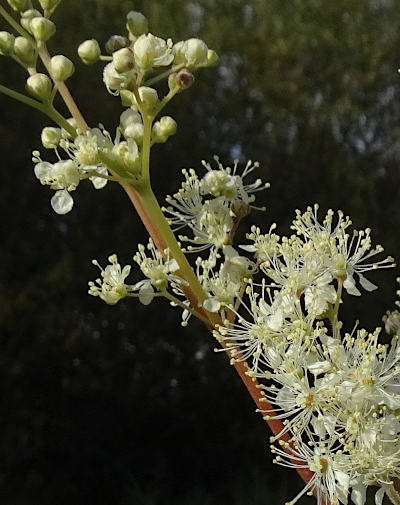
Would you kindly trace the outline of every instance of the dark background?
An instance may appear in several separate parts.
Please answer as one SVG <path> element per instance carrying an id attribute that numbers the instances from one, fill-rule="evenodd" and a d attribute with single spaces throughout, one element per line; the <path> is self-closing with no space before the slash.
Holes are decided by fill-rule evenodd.
<path id="1" fill-rule="evenodd" d="M 186 329 L 180 328 L 180 312 L 157 299 L 147 308 L 129 299 L 112 308 L 86 294 L 87 282 L 99 274 L 89 261 L 95 256 L 103 265 L 109 253 L 117 252 L 122 263 L 130 262 L 138 241 L 146 241 L 145 233 L 125 194 L 115 185 L 98 192 L 83 183 L 74 195 L 75 207 L 68 216 L 56 216 L 48 205 L 52 192 L 35 180 L 30 159 L 32 149 L 40 149 L 40 131 L 48 122 L 36 112 L 0 96 L 1 173 L 0 198 L 1 227 L 0 278 L 0 499 L 4 505 L 163 505 L 167 503 L 198 505 L 255 505 L 286 502 L 303 486 L 296 473 L 273 466 L 268 448 L 269 432 L 224 354 L 213 352 L 214 341 L 196 321 Z M 178 134 L 167 143 L 153 150 L 153 180 L 160 197 L 178 188 L 181 167 L 200 167 L 200 161 L 217 153 L 226 165 L 235 157 L 260 160 L 262 177 L 273 185 L 264 197 L 268 212 L 253 214 L 250 219 L 266 229 L 276 220 L 280 233 L 288 233 L 294 210 L 319 201 L 322 213 L 331 207 L 352 215 L 355 228 L 371 227 L 376 241 L 395 257 L 399 249 L 399 158 L 400 150 L 399 3 L 394 0 L 197 0 L 113 1 L 109 0 L 64 0 L 55 17 L 58 33 L 49 43 L 51 54 L 64 53 L 76 62 L 77 71 L 69 85 L 90 125 L 102 122 L 112 132 L 122 110 L 119 99 L 108 95 L 101 81 L 102 66 L 85 67 L 74 54 L 83 39 L 96 37 L 103 45 L 111 34 L 124 32 L 124 18 L 129 9 L 144 11 L 155 34 L 179 40 L 197 35 L 220 54 L 220 66 L 198 72 L 195 85 L 177 99 L 167 110 L 178 122 Z M 382 313 L 394 306 L 395 271 L 383 272 L 368 276 L 381 289 L 357 299 L 349 297 L 343 311 L 348 330 L 358 318 L 369 330 L 381 324 Z M 0 61 L 0 83 L 23 91 L 24 72 L 4 57 Z"/>

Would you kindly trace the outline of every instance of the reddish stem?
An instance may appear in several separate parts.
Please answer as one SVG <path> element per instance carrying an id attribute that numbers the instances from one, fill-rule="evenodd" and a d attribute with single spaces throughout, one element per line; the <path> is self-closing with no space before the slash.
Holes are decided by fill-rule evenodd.
<path id="1" fill-rule="evenodd" d="M 152 238 L 157 248 L 163 253 L 166 249 L 166 245 L 155 224 L 149 218 L 140 197 L 133 187 L 123 182 L 122 186 L 128 195 L 145 227 Z M 237 372 L 260 411 L 268 411 L 274 413 L 271 405 L 265 401 L 258 381 L 246 374 L 248 367 L 247 363 L 243 361 L 235 361 L 233 364 Z M 208 313 L 199 306 L 197 298 L 186 285 L 182 289 L 194 309 L 203 315 L 208 319 Z M 274 436 L 278 434 L 284 429 L 283 423 L 272 414 L 269 419 L 265 419 Z M 313 476 L 313 472 L 308 469 L 300 468 L 296 468 L 297 472 L 305 483 L 309 482 Z M 288 433 L 285 433 L 279 438 L 288 443 L 292 447 Z M 216 329 L 212 322 L 210 322 L 209 329 L 211 330 Z M 285 448 L 286 452 L 291 455 L 290 449 Z M 295 458 L 290 458 L 295 462 Z M 330 503 L 326 501 L 326 505 Z"/>

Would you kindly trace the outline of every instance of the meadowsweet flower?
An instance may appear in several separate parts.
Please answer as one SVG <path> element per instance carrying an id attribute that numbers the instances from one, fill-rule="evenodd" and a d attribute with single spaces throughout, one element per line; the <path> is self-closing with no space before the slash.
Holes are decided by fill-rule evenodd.
<path id="1" fill-rule="evenodd" d="M 80 182 L 81 176 L 80 172 L 76 164 L 74 164 L 72 160 L 68 160 L 64 161 L 60 161 L 54 164 L 40 161 L 35 165 L 34 171 L 36 176 L 43 185 L 48 185 L 53 189 L 57 190 L 51 200 L 52 209 L 59 214 L 67 214 L 72 208 L 73 204 L 73 200 L 69 192 L 75 190 Z"/>
<path id="2" fill-rule="evenodd" d="M 240 200 L 247 204 L 254 202 L 255 198 L 255 192 L 269 188 L 269 183 L 263 184 L 261 178 L 252 183 L 246 185 L 243 180 L 252 172 L 259 167 L 259 162 L 248 161 L 241 175 L 237 174 L 239 161 L 234 159 L 233 167 L 224 167 L 219 160 L 218 156 L 214 156 L 217 165 L 217 169 L 213 169 L 211 165 L 203 160 L 202 163 L 207 172 L 201 182 L 201 190 L 202 194 L 210 194 L 216 197 L 222 196 L 229 201 L 236 199 Z"/>
<path id="3" fill-rule="evenodd" d="M 93 296 L 98 296 L 108 304 L 110 305 L 114 305 L 123 298 L 127 296 L 130 291 L 133 291 L 133 287 L 125 284 L 125 279 L 129 276 L 131 268 L 129 264 L 122 268 L 118 261 L 116 254 L 109 256 L 108 261 L 111 263 L 103 269 L 100 265 L 97 260 L 93 260 L 93 264 L 99 267 L 101 271 L 101 278 L 97 278 L 95 282 L 89 281 L 89 294 Z"/>
<path id="4" fill-rule="evenodd" d="M 139 243 L 138 250 L 133 259 L 139 266 L 142 272 L 148 279 L 141 281 L 135 285 L 135 289 L 139 288 L 141 295 L 139 299 L 145 305 L 149 304 L 153 298 L 154 288 L 158 291 L 162 292 L 166 290 L 168 285 L 177 286 L 186 283 L 179 276 L 174 273 L 179 270 L 179 266 L 174 258 L 170 258 L 168 250 L 164 250 L 164 256 L 155 246 L 151 238 L 146 248 L 151 256 L 147 256 L 145 246 Z"/>

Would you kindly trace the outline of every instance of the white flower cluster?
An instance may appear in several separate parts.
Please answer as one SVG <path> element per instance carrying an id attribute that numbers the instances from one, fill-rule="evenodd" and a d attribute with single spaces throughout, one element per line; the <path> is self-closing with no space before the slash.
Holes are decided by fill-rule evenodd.
<path id="1" fill-rule="evenodd" d="M 156 292 L 166 295 L 169 286 L 173 292 L 180 292 L 180 286 L 186 284 L 179 276 L 175 274 L 179 269 L 177 262 L 169 257 L 169 251 L 165 250 L 163 255 L 156 247 L 150 238 L 146 249 L 142 244 L 138 244 L 138 251 L 133 258 L 140 268 L 146 279 L 141 280 L 132 285 L 125 282 L 131 271 L 131 266 L 127 265 L 121 268 L 116 255 L 111 255 L 108 259 L 110 263 L 104 270 L 100 265 L 97 260 L 93 260 L 93 264 L 99 267 L 101 271 L 101 277 L 94 282 L 89 281 L 89 294 L 93 296 L 98 296 L 109 305 L 114 305 L 127 296 L 137 296 L 140 302 L 147 306 L 153 299 Z M 150 255 L 148 257 L 145 249 Z"/>
<path id="2" fill-rule="evenodd" d="M 42 160 L 38 151 L 34 151 L 33 156 L 35 174 L 42 184 L 48 185 L 56 191 L 51 200 L 51 204 L 54 211 L 59 214 L 65 214 L 71 211 L 74 202 L 70 192 L 75 190 L 82 179 L 90 179 L 96 189 L 102 189 L 107 183 L 108 171 L 100 159 L 100 152 L 106 152 L 114 149 L 111 139 L 107 133 L 96 128 L 76 137 L 74 141 L 68 139 L 68 134 L 60 129 L 46 126 L 42 133 L 42 145 L 48 149 L 54 149 L 58 160 L 55 164 Z M 60 156 L 60 150 L 64 150 L 70 159 L 63 160 Z"/>
<path id="3" fill-rule="evenodd" d="M 229 353 L 233 361 L 248 361 L 248 376 L 259 380 L 265 418 L 282 421 L 282 429 L 272 440 L 276 463 L 290 467 L 308 469 L 315 473 L 302 491 L 289 504 L 293 504 L 305 493 L 315 494 L 319 505 L 325 505 L 327 498 L 332 505 L 347 504 L 350 497 L 355 505 L 365 505 L 367 486 L 377 486 L 376 504 L 381 505 L 385 492 L 390 496 L 397 493 L 392 483 L 400 477 L 400 361 L 399 335 L 396 314 L 386 317 L 387 326 L 396 331 L 390 346 L 378 343 L 379 329 L 371 333 L 359 328 L 341 338 L 342 325 L 338 317 L 343 288 L 351 295 L 361 295 L 356 283 L 369 292 L 377 287 L 363 276 L 365 271 L 394 266 L 391 257 L 372 263 L 371 258 L 384 250 L 381 246 L 371 247 L 370 230 L 349 233 L 350 220 L 339 211 L 336 220 L 333 211 L 328 212 L 323 222 L 319 223 L 316 206 L 303 213 L 298 211 L 292 227 L 296 233 L 289 237 L 280 237 L 274 233 L 274 225 L 265 236 L 254 226 L 248 237 L 252 243 L 241 247 L 254 255 L 263 278 L 260 284 L 248 280 L 240 306 L 229 301 L 228 309 L 235 314 L 235 321 L 228 317 L 214 334 Z"/>
<path id="4" fill-rule="evenodd" d="M 180 190 L 172 196 L 167 196 L 166 201 L 168 206 L 163 209 L 168 218 L 170 223 L 177 230 L 188 226 L 192 233 L 191 237 L 180 235 L 179 240 L 189 243 L 186 250 L 196 252 L 211 248 L 212 250 L 210 255 L 212 267 L 215 251 L 231 244 L 235 230 L 241 218 L 248 214 L 250 208 L 255 199 L 254 192 L 267 188 L 270 184 L 265 184 L 259 179 L 249 184 L 244 184 L 244 178 L 258 167 L 258 163 L 248 162 L 242 174 L 237 174 L 238 160 L 234 162 L 233 168 L 223 166 L 219 161 L 218 157 L 214 157 L 218 166 L 214 169 L 203 160 L 203 164 L 207 173 L 200 179 L 193 169 L 182 171 L 185 179 Z"/>

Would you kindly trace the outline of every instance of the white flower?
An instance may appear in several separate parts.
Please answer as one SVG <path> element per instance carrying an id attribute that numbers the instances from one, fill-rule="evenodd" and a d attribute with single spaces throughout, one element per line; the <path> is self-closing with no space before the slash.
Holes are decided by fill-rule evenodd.
<path id="1" fill-rule="evenodd" d="M 170 258 L 168 250 L 164 250 L 164 256 L 155 246 L 151 238 L 149 241 L 147 250 L 150 254 L 150 258 L 146 255 L 146 248 L 141 244 L 138 245 L 138 250 L 133 259 L 139 266 L 142 272 L 148 279 L 135 284 L 134 289 L 138 289 L 142 296 L 140 301 L 145 304 L 150 303 L 153 297 L 154 288 L 158 291 L 164 292 L 170 283 L 174 287 L 186 283 L 178 276 L 174 273 L 179 270 L 179 266 L 174 258 Z"/>
<path id="2" fill-rule="evenodd" d="M 239 161 L 234 159 L 233 167 L 224 167 L 220 162 L 218 156 L 213 156 L 217 164 L 217 169 L 213 169 L 209 163 L 202 161 L 203 166 L 207 171 L 201 182 L 201 190 L 202 194 L 211 194 L 215 197 L 223 196 L 226 200 L 230 201 L 237 199 L 242 201 L 247 204 L 254 202 L 255 198 L 254 193 L 270 187 L 269 183 L 263 184 L 261 179 L 258 179 L 254 182 L 250 184 L 245 184 L 244 179 L 257 168 L 259 168 L 259 162 L 248 161 L 243 171 L 240 175 L 237 172 Z"/>
<path id="3" fill-rule="evenodd" d="M 98 296 L 108 304 L 111 305 L 115 305 L 118 301 L 127 296 L 129 292 L 133 290 L 131 286 L 125 284 L 125 280 L 130 273 L 131 268 L 130 265 L 125 265 L 122 270 L 118 260 L 116 254 L 109 256 L 108 261 L 111 263 L 104 269 L 100 266 L 97 260 L 93 260 L 93 264 L 99 267 L 101 271 L 101 278 L 97 278 L 95 282 L 89 282 L 89 294 L 93 296 Z"/>
<path id="4" fill-rule="evenodd" d="M 135 60 L 138 66 L 146 70 L 148 70 L 153 67 L 166 66 L 170 65 L 174 59 L 174 55 L 172 53 L 172 42 L 170 38 L 166 41 L 149 33 L 140 36 L 136 41 L 133 47 Z"/>

